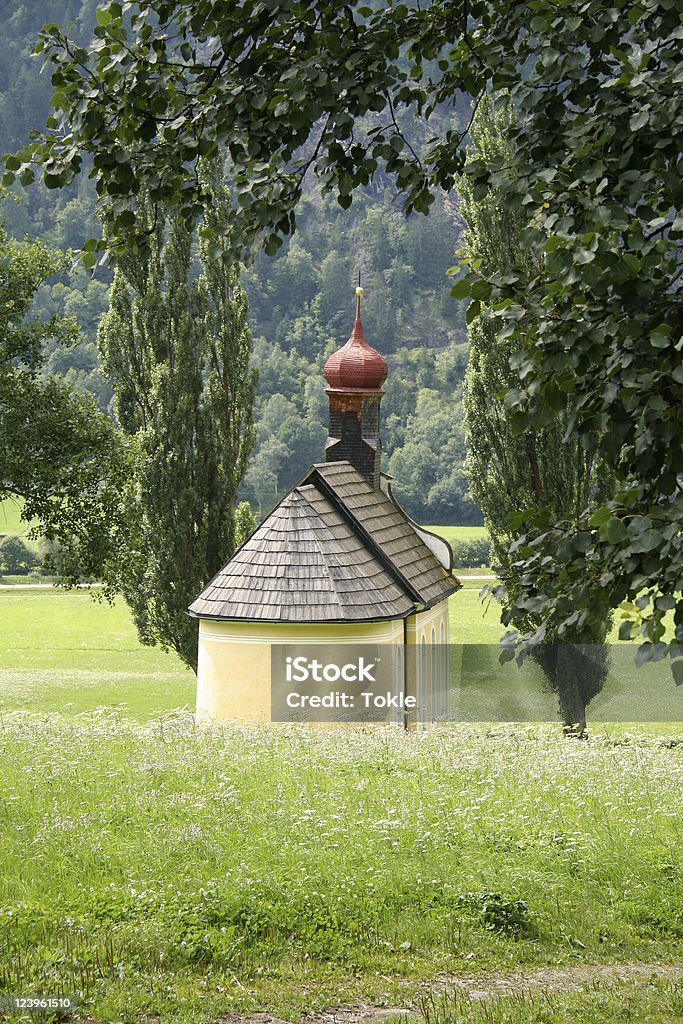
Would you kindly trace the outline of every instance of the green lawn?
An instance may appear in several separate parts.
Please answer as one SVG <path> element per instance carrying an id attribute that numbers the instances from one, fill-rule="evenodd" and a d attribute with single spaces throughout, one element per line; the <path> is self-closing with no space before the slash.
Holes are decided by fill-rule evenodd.
<path id="1" fill-rule="evenodd" d="M 435 526 L 426 526 L 425 529 L 429 530 L 439 535 L 449 542 L 482 539 L 486 539 L 488 536 L 486 529 L 482 526 L 446 526 L 439 525 Z"/>
<path id="2" fill-rule="evenodd" d="M 118 705 L 133 718 L 144 719 L 183 706 L 195 707 L 195 677 L 174 655 L 140 645 L 126 605 L 119 601 L 112 607 L 105 602 L 97 603 L 89 593 L 52 590 L 22 590 L 0 591 L 0 707 L 78 713 L 104 706 Z"/>
<path id="3" fill-rule="evenodd" d="M 30 525 L 21 520 L 21 512 L 23 505 L 23 499 L 11 497 L 0 500 L 0 539 L 7 535 L 19 535 L 29 547 L 36 551 L 40 550 L 40 541 L 29 539 L 26 535 Z M 6 580 L 0 576 L 0 582 L 5 584 Z"/>
<path id="4" fill-rule="evenodd" d="M 21 520 L 20 516 L 23 505 L 23 501 L 18 498 L 7 498 L 0 501 L 0 535 L 15 534 L 24 535 L 27 529 L 27 524 Z"/>
<path id="5" fill-rule="evenodd" d="M 4 588 L 11 586 L 24 588 L 28 585 L 38 584 L 47 587 L 52 585 L 55 581 L 57 577 L 45 576 L 35 572 L 13 575 L 3 574 L 0 575 L 0 586 Z"/>
<path id="6" fill-rule="evenodd" d="M 194 707 L 194 675 L 184 668 L 175 655 L 139 645 L 126 605 L 120 601 L 113 606 L 96 600 L 87 592 L 19 589 L 0 591 L 0 707 L 21 709 L 28 708 L 75 713 L 102 706 L 120 705 L 135 718 L 145 718 L 186 705 Z M 450 642 L 460 644 L 497 644 L 502 633 L 497 605 L 492 601 L 487 608 L 479 599 L 480 581 L 465 582 L 466 588 L 450 600 Z"/>
<path id="7" fill-rule="evenodd" d="M 504 630 L 500 622 L 500 607 L 496 602 L 489 599 L 482 600 L 479 595 L 488 581 L 468 580 L 462 576 L 463 588 L 449 600 L 450 642 L 460 644 L 498 644 Z"/>
<path id="8" fill-rule="evenodd" d="M 450 642 L 460 644 L 498 644 L 506 628 L 500 623 L 500 605 L 485 593 L 485 589 L 495 580 L 486 580 L 468 579 L 467 573 L 460 573 L 455 570 L 463 585 L 461 590 L 452 597 L 449 602 Z M 609 642 L 617 645 L 620 620 L 617 612 L 608 638 Z"/>
<path id="9" fill-rule="evenodd" d="M 541 1024 L 568 1024 L 573 1021 L 582 1024 L 622 1024 L 626 1021 L 641 1024 L 672 1024 L 683 1019 L 683 987 L 679 980 L 672 982 L 658 978 L 655 971 L 642 970 L 634 977 L 625 972 L 615 971 L 615 981 L 605 983 L 605 972 L 597 973 L 594 981 L 589 970 L 582 985 L 575 980 L 575 972 L 570 969 L 557 972 L 549 971 L 531 975 L 533 987 L 524 991 L 524 978 L 512 978 L 506 987 L 504 978 L 498 987 L 492 986 L 497 998 L 483 998 L 479 994 L 470 999 L 454 987 L 432 1001 L 424 1001 L 424 1024 Z M 553 989 L 554 976 L 558 976 L 560 991 Z M 569 986 L 569 990 L 560 988 L 564 984 Z"/>

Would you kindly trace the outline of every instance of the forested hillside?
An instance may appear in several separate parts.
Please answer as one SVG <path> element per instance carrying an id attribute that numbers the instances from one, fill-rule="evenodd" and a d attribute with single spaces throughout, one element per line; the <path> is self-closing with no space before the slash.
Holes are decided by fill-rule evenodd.
<path id="1" fill-rule="evenodd" d="M 451 264 L 461 228 L 454 199 L 438 200 L 428 216 L 403 217 L 381 171 L 345 212 L 311 178 L 301 206 L 296 236 L 273 257 L 260 256 L 242 275 L 249 299 L 255 361 L 260 374 L 257 416 L 258 440 L 241 493 L 263 512 L 312 462 L 323 459 L 327 414 L 322 367 L 328 354 L 347 339 L 353 322 L 355 276 L 360 269 L 365 290 L 363 317 L 367 338 L 389 359 L 390 371 L 383 403 L 385 467 L 395 478 L 395 491 L 411 514 L 425 522 L 478 523 L 479 513 L 469 498 L 463 470 L 462 382 L 468 353 L 463 308 L 451 296 L 446 270 Z M 49 113 L 50 80 L 31 50 L 43 22 L 74 23 L 71 32 L 87 43 L 95 21 L 96 0 L 44 0 L 35 4 L 0 0 L 3 28 L 0 38 L 0 152 L 16 149 Z M 112 391 L 98 367 L 96 328 L 107 306 L 111 274 L 103 267 L 92 274 L 77 266 L 70 275 L 43 287 L 38 295 L 39 314 L 65 313 L 78 319 L 84 339 L 75 349 L 56 348 L 50 356 L 47 369 L 64 375 L 75 388 L 93 392 L 101 409 L 109 410 Z M 15 236 L 39 237 L 61 249 L 76 248 L 99 231 L 90 181 L 83 174 L 76 189 L 50 191 L 37 184 L 16 193 L 18 202 L 5 202 L 2 215 Z M 419 124 L 404 126 L 410 142 L 418 150 L 424 142 Z M 442 114 L 455 128 L 467 111 Z"/>

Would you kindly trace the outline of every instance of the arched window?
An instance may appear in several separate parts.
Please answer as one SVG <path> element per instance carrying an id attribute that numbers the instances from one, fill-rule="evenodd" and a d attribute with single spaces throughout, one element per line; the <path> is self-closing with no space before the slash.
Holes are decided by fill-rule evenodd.
<path id="1" fill-rule="evenodd" d="M 420 647 L 420 662 L 419 677 L 418 700 L 419 717 L 420 723 L 424 726 L 427 721 L 427 702 L 426 698 L 427 684 L 427 656 L 426 635 L 423 631 L 421 638 Z"/>
<path id="2" fill-rule="evenodd" d="M 403 644 L 397 644 L 395 651 L 395 659 L 394 663 L 395 669 L 395 694 L 400 697 L 405 693 L 406 684 L 405 661 Z M 394 719 L 398 724 L 405 725 L 405 712 L 400 706 L 395 710 Z"/>
<path id="3" fill-rule="evenodd" d="M 440 698 L 442 706 L 441 711 L 441 719 L 448 721 L 450 709 L 450 692 L 449 663 L 448 659 L 449 651 L 446 639 L 445 623 L 442 618 L 440 629 L 440 655 L 439 686 Z"/>
<path id="4" fill-rule="evenodd" d="M 437 720 L 440 710 L 437 705 L 437 661 L 436 638 L 436 631 L 433 625 L 431 629 L 430 658 L 430 687 L 429 710 L 429 721 L 433 722 Z"/>

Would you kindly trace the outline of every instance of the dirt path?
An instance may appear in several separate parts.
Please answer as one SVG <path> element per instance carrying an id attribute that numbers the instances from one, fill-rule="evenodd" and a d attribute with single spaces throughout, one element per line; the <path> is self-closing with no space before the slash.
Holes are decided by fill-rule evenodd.
<path id="1" fill-rule="evenodd" d="M 100 588 L 105 585 L 101 583 L 86 583 L 78 584 L 73 588 L 62 587 L 58 584 L 50 583 L 20 583 L 16 584 L 0 584 L 0 590 L 16 591 L 17 590 L 43 590 L 48 589 L 67 593 L 71 590 Z"/>
<path id="2" fill-rule="evenodd" d="M 589 986 L 600 985 L 608 987 L 623 983 L 653 980 L 683 981 L 683 966 L 660 964 L 633 964 L 629 965 L 590 965 L 561 968 L 546 968 L 440 977 L 428 990 L 436 997 L 447 991 L 458 991 L 471 1000 L 517 995 L 532 995 L 537 992 L 579 991 Z M 360 1004 L 350 1008 L 334 1008 L 318 1013 L 306 1015 L 305 1024 L 373 1024 L 389 1017 L 414 1016 L 417 1011 L 404 1007 L 386 1007 Z M 216 1024 L 290 1024 L 265 1012 L 246 1016 L 228 1014 L 221 1017 Z"/>
<path id="3" fill-rule="evenodd" d="M 537 991 L 579 991 L 583 988 L 597 984 L 608 986 L 626 982 L 646 981 L 655 978 L 660 980 L 683 981 L 683 966 L 655 964 L 633 964 L 629 965 L 585 965 L 562 968 L 542 968 L 528 971 L 520 970 L 504 973 L 495 972 L 479 975 L 469 975 L 446 978 L 434 988 L 436 992 L 452 989 L 460 990 L 471 999 L 520 994 L 532 994 Z"/>

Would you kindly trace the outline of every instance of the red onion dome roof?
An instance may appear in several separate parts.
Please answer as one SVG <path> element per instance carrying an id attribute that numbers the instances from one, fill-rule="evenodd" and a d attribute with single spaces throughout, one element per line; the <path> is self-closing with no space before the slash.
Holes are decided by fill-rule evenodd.
<path id="1" fill-rule="evenodd" d="M 360 299 L 364 289 L 356 288 L 357 298 L 356 317 L 352 333 L 347 343 L 328 358 L 323 371 L 329 386 L 334 389 L 379 389 L 387 378 L 388 366 L 383 357 L 366 342 L 360 318 Z"/>

